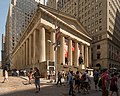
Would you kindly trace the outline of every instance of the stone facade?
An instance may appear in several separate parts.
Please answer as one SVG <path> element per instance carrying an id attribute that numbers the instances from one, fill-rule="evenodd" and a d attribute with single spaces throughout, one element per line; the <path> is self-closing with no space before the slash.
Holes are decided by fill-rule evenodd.
<path id="1" fill-rule="evenodd" d="M 80 54 L 81 53 L 82 53 L 83 63 L 84 68 L 89 67 L 91 67 L 91 49 L 90 51 L 91 40 L 92 40 L 88 33 L 86 31 L 78 21 L 72 17 L 70 17 L 67 15 L 65 15 L 61 12 L 57 13 L 59 12 L 55 10 L 42 5 L 40 5 L 31 21 L 29 25 L 24 32 L 20 40 L 17 44 L 13 50 L 12 57 L 12 61 L 13 65 L 12 68 L 18 69 L 22 69 L 29 68 L 35 66 L 39 63 L 47 61 L 53 61 L 53 62 L 57 61 L 56 64 L 61 65 L 66 65 L 76 67 L 80 67 L 78 61 Z M 55 29 L 57 28 L 60 27 L 60 37 L 59 42 L 60 40 L 60 44 L 59 48 L 57 45 L 57 49 L 56 51 L 54 50 L 56 46 L 56 36 Z M 67 55 L 65 55 L 66 51 L 65 52 L 65 47 L 67 47 Z M 49 41 L 53 42 L 51 43 L 47 42 Z M 67 64 L 66 62 L 65 58 L 66 60 L 67 58 Z M 67 45 L 64 44 L 67 43 Z M 54 54 L 57 53 L 57 55 Z"/>

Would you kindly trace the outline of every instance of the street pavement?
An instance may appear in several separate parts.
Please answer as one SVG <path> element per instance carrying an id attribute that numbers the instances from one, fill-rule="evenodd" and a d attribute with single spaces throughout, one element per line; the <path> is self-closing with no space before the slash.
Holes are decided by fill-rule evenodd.
<path id="1" fill-rule="evenodd" d="M 0 77 L 0 96 L 69 96 L 68 93 L 69 87 L 67 85 L 63 86 L 65 85 L 59 86 L 61 85 L 56 86 L 55 83 L 51 83 L 47 80 L 43 79 L 41 79 L 41 89 L 39 93 L 35 93 L 35 85 L 33 84 L 28 84 L 27 85 L 28 81 L 26 77 L 9 77 L 9 81 L 4 83 L 2 83 L 3 79 L 3 77 Z M 76 91 L 75 95 L 78 96 L 102 96 L 101 94 L 103 93 L 100 91 L 95 91 L 93 81 L 91 85 L 91 89 L 89 93 L 89 94 L 84 95 L 81 93 L 77 93 Z M 113 95 L 114 96 L 117 94 Z M 119 81 L 120 83 L 120 80 Z"/>

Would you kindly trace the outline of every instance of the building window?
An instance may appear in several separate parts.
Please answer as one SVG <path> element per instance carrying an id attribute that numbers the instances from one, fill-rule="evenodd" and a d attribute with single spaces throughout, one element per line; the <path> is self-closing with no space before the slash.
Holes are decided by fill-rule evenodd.
<path id="1" fill-rule="evenodd" d="M 92 5 L 94 4 L 94 0 L 91 2 L 91 6 Z"/>
<path id="2" fill-rule="evenodd" d="M 100 49 L 100 45 L 97 45 L 97 49 Z"/>
<path id="3" fill-rule="evenodd" d="M 88 23 L 90 20 L 90 16 L 88 19 Z"/>
<path id="4" fill-rule="evenodd" d="M 85 10 L 87 10 L 87 6 L 85 6 Z"/>
<path id="5" fill-rule="evenodd" d="M 98 5 L 96 5 L 95 8 L 96 11 L 98 9 Z"/>
<path id="6" fill-rule="evenodd" d="M 88 12 L 88 16 L 90 13 L 90 9 Z"/>
<path id="7" fill-rule="evenodd" d="M 87 11 L 85 14 L 85 18 L 87 15 Z"/>
<path id="8" fill-rule="evenodd" d="M 98 24 L 98 20 L 96 20 L 95 23 L 96 26 Z"/>
<path id="9" fill-rule="evenodd" d="M 99 38 L 100 41 L 102 39 L 102 35 L 100 35 Z"/>
<path id="10" fill-rule="evenodd" d="M 95 17 L 98 17 L 98 13 L 97 14 L 96 12 Z"/>
<path id="11" fill-rule="evenodd" d="M 90 8 L 91 4 L 90 6 L 90 2 L 88 5 L 88 8 Z"/>
<path id="12" fill-rule="evenodd" d="M 94 12 L 94 8 L 93 9 L 92 7 L 91 12 Z"/>
<path id="13" fill-rule="evenodd" d="M 94 25 L 94 23 L 92 23 L 91 26 L 92 28 Z"/>
<path id="14" fill-rule="evenodd" d="M 94 19 L 94 15 L 92 15 L 91 19 Z"/>
<path id="15" fill-rule="evenodd" d="M 96 3 L 98 0 L 95 0 Z"/>
<path id="16" fill-rule="evenodd" d="M 99 15 L 102 15 L 102 10 L 100 10 L 99 13 Z"/>
<path id="17" fill-rule="evenodd" d="M 87 20 L 85 20 L 85 25 L 87 22 Z"/>
<path id="18" fill-rule="evenodd" d="M 94 30 L 91 30 L 92 35 L 94 32 Z"/>
<path id="19" fill-rule="evenodd" d="M 102 29 L 102 26 L 99 26 L 99 31 L 103 30 Z"/>
<path id="20" fill-rule="evenodd" d="M 102 6 L 102 2 L 100 2 L 99 5 L 100 8 Z"/>
<path id="21" fill-rule="evenodd" d="M 97 54 L 97 59 L 100 59 L 100 55 L 102 54 L 98 53 Z"/>
<path id="22" fill-rule="evenodd" d="M 91 27 L 89 23 L 88 28 L 89 29 Z"/>
<path id="23" fill-rule="evenodd" d="M 102 23 L 102 18 L 100 18 L 99 21 L 99 23 Z"/>
<path id="24" fill-rule="evenodd" d="M 95 32 L 98 32 L 98 28 L 95 28 Z"/>
<path id="25" fill-rule="evenodd" d="M 84 4 L 84 2 L 82 2 L 82 7 Z"/>

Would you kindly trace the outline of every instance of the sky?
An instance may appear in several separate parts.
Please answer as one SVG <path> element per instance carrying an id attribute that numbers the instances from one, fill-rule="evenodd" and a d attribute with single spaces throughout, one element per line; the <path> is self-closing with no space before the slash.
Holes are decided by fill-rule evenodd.
<path id="1" fill-rule="evenodd" d="M 0 0 L 0 62 L 1 60 L 1 55 L 2 41 L 2 34 L 5 34 L 5 27 L 6 21 L 8 10 L 9 5 L 10 1 L 11 0 Z"/>

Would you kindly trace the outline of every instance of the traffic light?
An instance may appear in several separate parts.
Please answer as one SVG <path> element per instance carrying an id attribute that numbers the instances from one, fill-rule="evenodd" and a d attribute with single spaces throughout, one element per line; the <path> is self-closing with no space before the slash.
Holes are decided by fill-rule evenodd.
<path id="1" fill-rule="evenodd" d="M 79 65 L 83 63 L 83 61 L 82 57 L 79 57 Z"/>

